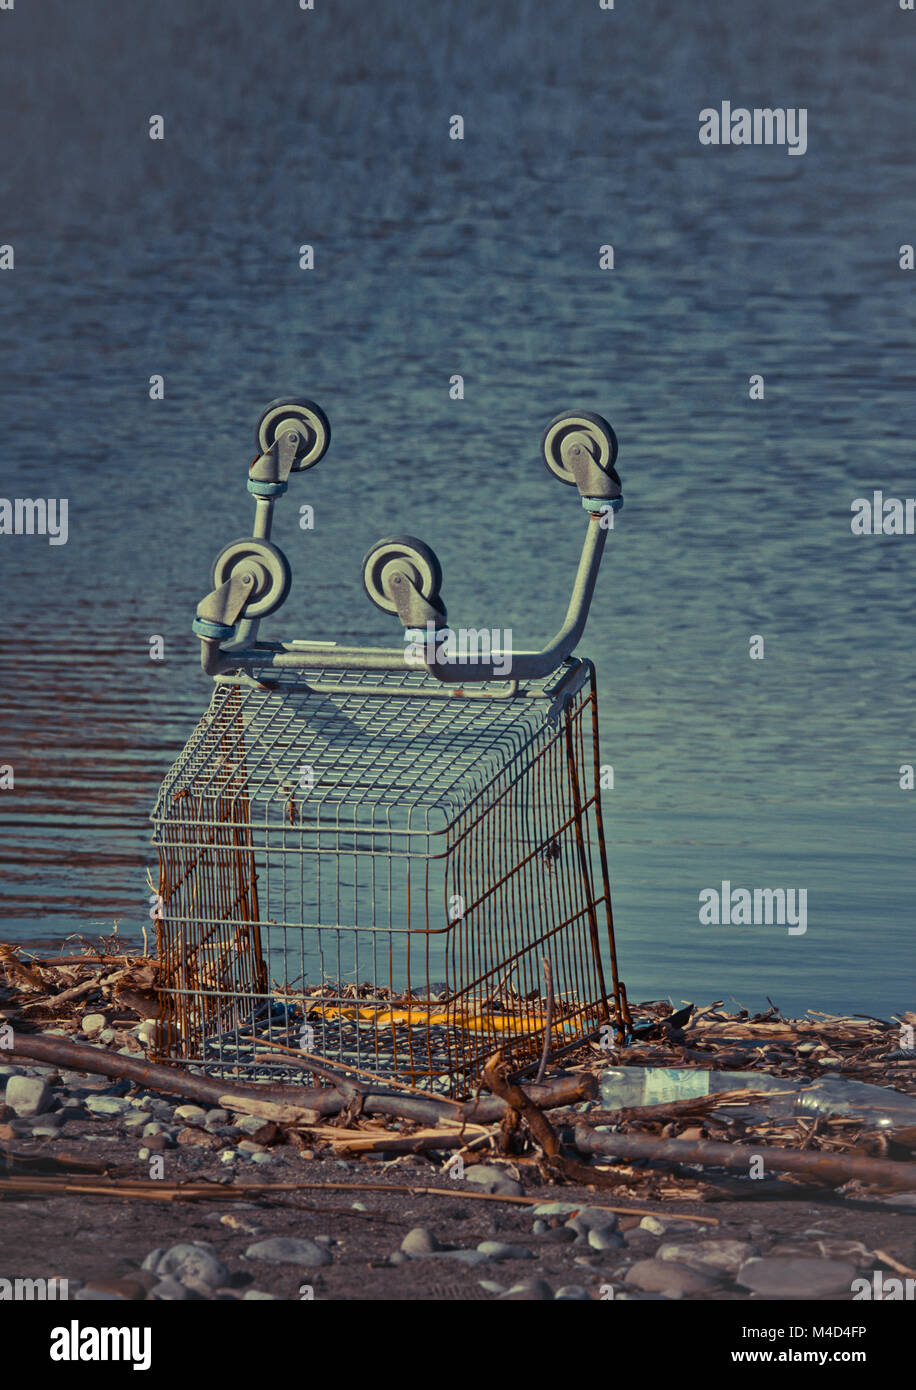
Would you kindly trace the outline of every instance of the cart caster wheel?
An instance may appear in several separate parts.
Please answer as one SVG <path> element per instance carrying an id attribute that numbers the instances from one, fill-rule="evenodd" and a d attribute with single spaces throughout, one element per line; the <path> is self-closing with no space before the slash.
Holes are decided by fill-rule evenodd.
<path id="1" fill-rule="evenodd" d="M 236 568 L 248 561 L 254 561 L 260 568 L 253 597 L 246 606 L 244 616 L 248 618 L 263 617 L 277 609 L 285 601 L 290 589 L 292 575 L 286 556 L 275 546 L 268 542 L 252 538 L 242 538 L 226 546 L 217 557 L 212 569 L 211 582 L 214 590 L 231 578 Z"/>
<path id="2" fill-rule="evenodd" d="M 371 601 L 381 610 L 393 614 L 398 610 L 395 602 L 386 595 L 382 582 L 383 571 L 390 562 L 398 560 L 406 562 L 413 569 L 415 581 L 424 599 L 433 604 L 437 602 L 442 581 L 441 565 L 432 549 L 414 537 L 398 536 L 379 541 L 364 557 L 362 575 L 364 588 Z"/>
<path id="3" fill-rule="evenodd" d="M 292 398 L 278 398 L 270 403 L 260 416 L 257 427 L 257 446 L 262 454 L 267 452 L 276 440 L 278 435 L 288 429 L 296 429 L 301 437 L 301 443 L 292 466 L 292 471 L 302 471 L 317 464 L 324 455 L 330 442 L 330 425 L 323 411 L 310 400 Z"/>
<path id="4" fill-rule="evenodd" d="M 548 425 L 542 437 L 542 451 L 547 466 L 551 473 L 566 484 L 576 486 L 575 476 L 564 465 L 561 453 L 562 442 L 571 434 L 582 434 L 586 436 L 599 465 L 606 473 L 614 468 L 618 452 L 618 441 L 610 424 L 600 415 L 586 411 L 572 413 L 565 413 L 558 416 Z"/>

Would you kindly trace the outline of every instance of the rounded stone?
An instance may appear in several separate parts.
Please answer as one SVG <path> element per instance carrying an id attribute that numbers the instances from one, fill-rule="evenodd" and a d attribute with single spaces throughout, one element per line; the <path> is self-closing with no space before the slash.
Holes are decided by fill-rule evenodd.
<path id="1" fill-rule="evenodd" d="M 788 1256 L 774 1256 L 747 1260 L 741 1267 L 737 1280 L 739 1285 L 768 1299 L 836 1299 L 844 1296 L 851 1297 L 851 1287 L 857 1273 L 855 1265 L 850 1261 L 819 1258 L 799 1258 Z"/>
<path id="2" fill-rule="evenodd" d="M 422 1227 L 417 1227 L 410 1230 L 402 1240 L 400 1248 L 403 1253 L 413 1256 L 422 1256 L 443 1250 L 443 1246 L 433 1233 Z"/>
<path id="3" fill-rule="evenodd" d="M 106 1116 L 122 1115 L 130 1109 L 129 1101 L 119 1097 L 100 1095 L 90 1095 L 85 1102 L 86 1109 L 92 1114 Z"/>
<path id="4" fill-rule="evenodd" d="M 653 1259 L 635 1262 L 626 1273 L 625 1281 L 644 1291 L 683 1295 L 703 1292 L 715 1286 L 719 1281 L 711 1274 L 674 1263 Z"/>
<path id="5" fill-rule="evenodd" d="M 177 1244 L 165 1252 L 156 1268 L 156 1273 L 162 1276 L 171 1276 L 182 1282 L 191 1281 L 195 1284 L 215 1288 L 226 1284 L 230 1276 L 227 1266 L 203 1244 Z"/>
<path id="6" fill-rule="evenodd" d="M 17 1075 L 10 1078 L 5 1089 L 5 1102 L 20 1118 L 40 1114 L 48 1110 L 52 1102 L 52 1094 L 46 1082 L 40 1077 Z"/>
<path id="7" fill-rule="evenodd" d="M 481 1253 L 486 1254 L 489 1258 L 497 1260 L 530 1259 L 534 1257 L 532 1251 L 523 1246 L 510 1243 L 491 1240 L 487 1240 L 479 1243 L 476 1248 Z"/>
<path id="8" fill-rule="evenodd" d="M 331 1264 L 331 1256 L 312 1240 L 290 1237 L 273 1237 L 250 1245 L 245 1253 L 247 1258 L 280 1263 L 287 1263 L 304 1267 L 316 1267 Z"/>
<path id="9" fill-rule="evenodd" d="M 737 1274 L 745 1262 L 758 1254 L 757 1248 L 749 1242 L 727 1239 L 699 1241 L 695 1243 L 667 1243 L 661 1246 L 656 1253 L 656 1259 L 688 1265 L 700 1264 L 705 1268 L 733 1275 Z"/>

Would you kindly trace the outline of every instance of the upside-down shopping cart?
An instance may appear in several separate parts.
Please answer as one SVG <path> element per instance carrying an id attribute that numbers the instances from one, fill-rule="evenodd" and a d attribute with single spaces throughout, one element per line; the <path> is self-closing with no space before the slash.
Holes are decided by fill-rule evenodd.
<path id="1" fill-rule="evenodd" d="M 440 596 L 441 570 L 433 551 L 411 536 L 379 541 L 363 562 L 368 597 L 403 623 L 406 645 L 389 650 L 258 640 L 258 621 L 281 605 L 291 587 L 288 561 L 269 539 L 274 505 L 294 474 L 317 463 L 330 443 L 328 420 L 312 402 L 282 399 L 262 413 L 248 487 L 256 499 L 254 535 L 222 550 L 193 628 L 201 640 L 203 669 L 216 680 L 210 706 L 163 782 L 152 818 L 160 862 L 157 944 L 161 1001 L 153 1051 L 158 1058 L 248 1077 L 307 1076 L 302 1052 L 454 1095 L 467 1092 L 497 1046 L 523 1074 L 548 1049 L 553 1058 L 611 1027 L 621 1034 L 629 1023 L 625 991 L 618 976 L 602 814 L 594 668 L 571 654 L 584 628 L 610 518 L 622 503 L 613 430 L 601 417 L 585 412 L 556 418 L 543 436 L 550 471 L 579 489 L 589 519 L 566 623 L 541 652 L 488 651 L 485 633 L 450 629 Z"/>

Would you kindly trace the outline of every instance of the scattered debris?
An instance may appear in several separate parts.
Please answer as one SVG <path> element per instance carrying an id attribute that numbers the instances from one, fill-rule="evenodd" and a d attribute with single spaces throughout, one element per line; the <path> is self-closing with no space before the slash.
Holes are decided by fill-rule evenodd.
<path id="1" fill-rule="evenodd" d="M 82 954 L 39 959 L 9 945 L 0 947 L 0 1015 L 15 1031 L 9 1062 L 63 1068 L 197 1103 L 178 1107 L 185 1131 L 176 1142 L 220 1149 L 222 1163 L 238 1158 L 267 1163 L 278 1145 L 327 1156 L 374 1155 L 389 1163 L 399 1155 L 452 1154 L 479 1169 L 482 1156 L 494 1175 L 474 1198 L 521 1198 L 516 1177 L 503 1165 L 534 1167 L 542 1181 L 614 1188 L 630 1197 L 727 1199 L 751 1188 L 791 1193 L 866 1186 L 887 1192 L 916 1191 L 916 1124 L 879 1124 L 863 1098 L 887 1096 L 889 1109 L 905 1116 L 904 1098 L 916 1095 L 916 1072 L 899 1039 L 916 1014 L 891 1021 L 810 1013 L 805 1019 L 787 1020 L 774 1004 L 765 1014 L 725 1013 L 720 1001 L 700 1010 L 657 1001 L 639 1004 L 628 1047 L 588 1042 L 564 1056 L 565 1070 L 547 1071 L 546 1056 L 530 1068 L 544 1079 L 533 1082 L 513 1073 L 498 1051 L 485 1064 L 476 1095 L 463 1101 L 423 1092 L 358 1069 L 344 1069 L 309 1053 L 292 1055 L 311 1084 L 258 1083 L 147 1061 L 148 1025 L 157 1015 L 156 965 L 150 958 L 124 951 L 122 942 L 110 937 L 104 950 L 87 944 Z M 599 1083 L 610 1068 L 626 1080 L 628 1069 L 656 1069 L 665 1086 L 636 1090 L 649 1103 L 609 1106 L 599 1099 Z M 47 1081 L 41 1074 L 10 1077 L 7 1114 L 38 1122 L 49 1103 Z M 143 1125 L 120 1096 L 100 1096 L 85 1103 L 97 1114 Z M 147 1151 L 175 1145 L 153 1118 L 142 1126 Z M 796 1114 L 784 1098 L 804 1093 L 819 1096 L 817 1111 Z M 765 1185 L 747 1178 L 752 1157 L 762 1156 L 768 1174 Z M 39 1182 L 39 1175 L 12 1174 L 8 1149 L 6 1183 Z M 697 1082 L 694 1096 L 692 1074 L 725 1071 L 728 1077 Z M 60 1172 L 40 1179 L 44 1191 L 65 1178 Z M 227 1169 L 223 1185 L 237 1191 L 242 1184 Z M 178 1198 L 159 1182 L 159 1200 Z M 74 1171 L 70 1175 L 83 1191 L 87 1180 Z M 54 1137 L 53 1114 L 42 1132 Z M 865 1082 L 877 1092 L 842 1082 Z M 240 1132 L 249 1118 L 255 1132 Z M 114 1179 L 98 1185 L 114 1192 Z"/>

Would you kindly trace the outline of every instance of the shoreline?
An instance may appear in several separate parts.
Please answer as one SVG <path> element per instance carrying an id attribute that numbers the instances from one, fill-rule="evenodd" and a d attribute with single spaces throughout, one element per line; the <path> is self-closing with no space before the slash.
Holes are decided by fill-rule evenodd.
<path id="1" fill-rule="evenodd" d="M 27 1251 L 0 1278 L 63 1278 L 73 1300 L 420 1299 L 576 1301 L 854 1299 L 855 1280 L 894 1280 L 916 1265 L 916 1189 L 888 1194 L 864 1185 L 765 1173 L 758 1182 L 707 1165 L 637 1160 L 565 1159 L 565 1173 L 542 1147 L 533 1115 L 496 1127 L 463 1122 L 455 1144 L 455 1121 L 371 1113 L 324 1115 L 273 1105 L 291 1113 L 269 1118 L 271 1085 L 263 1086 L 265 1105 L 235 1097 L 240 1107 L 191 1102 L 178 1092 L 16 1056 L 0 1060 L 0 1147 L 5 1159 L 5 1249 Z M 693 1142 L 756 1143 L 762 1151 L 861 1155 L 905 1161 L 912 1157 L 916 1129 L 887 1132 L 854 1117 L 768 1114 L 765 1093 L 750 1107 L 741 1092 L 710 1093 L 604 1110 L 596 1086 L 602 1073 L 647 1067 L 673 1085 L 710 1070 L 783 1078 L 787 1089 L 827 1075 L 897 1087 L 899 1096 L 916 1095 L 913 1060 L 896 1057 L 896 1023 L 849 1018 L 728 1015 L 718 1004 L 673 1014 L 666 1000 L 634 1005 L 635 1036 L 625 1050 L 585 1044 L 546 1075 L 566 1098 L 533 1107 L 568 1155 L 579 1123 L 594 1133 Z M 4 949 L 0 1013 L 14 1037 L 36 1034 L 145 1060 L 144 996 L 127 988 L 145 962 L 135 956 L 76 955 L 61 967 Z M 570 1082 L 592 1097 L 569 1104 Z M 231 1098 L 235 1083 L 227 1078 L 218 1085 Z"/>

